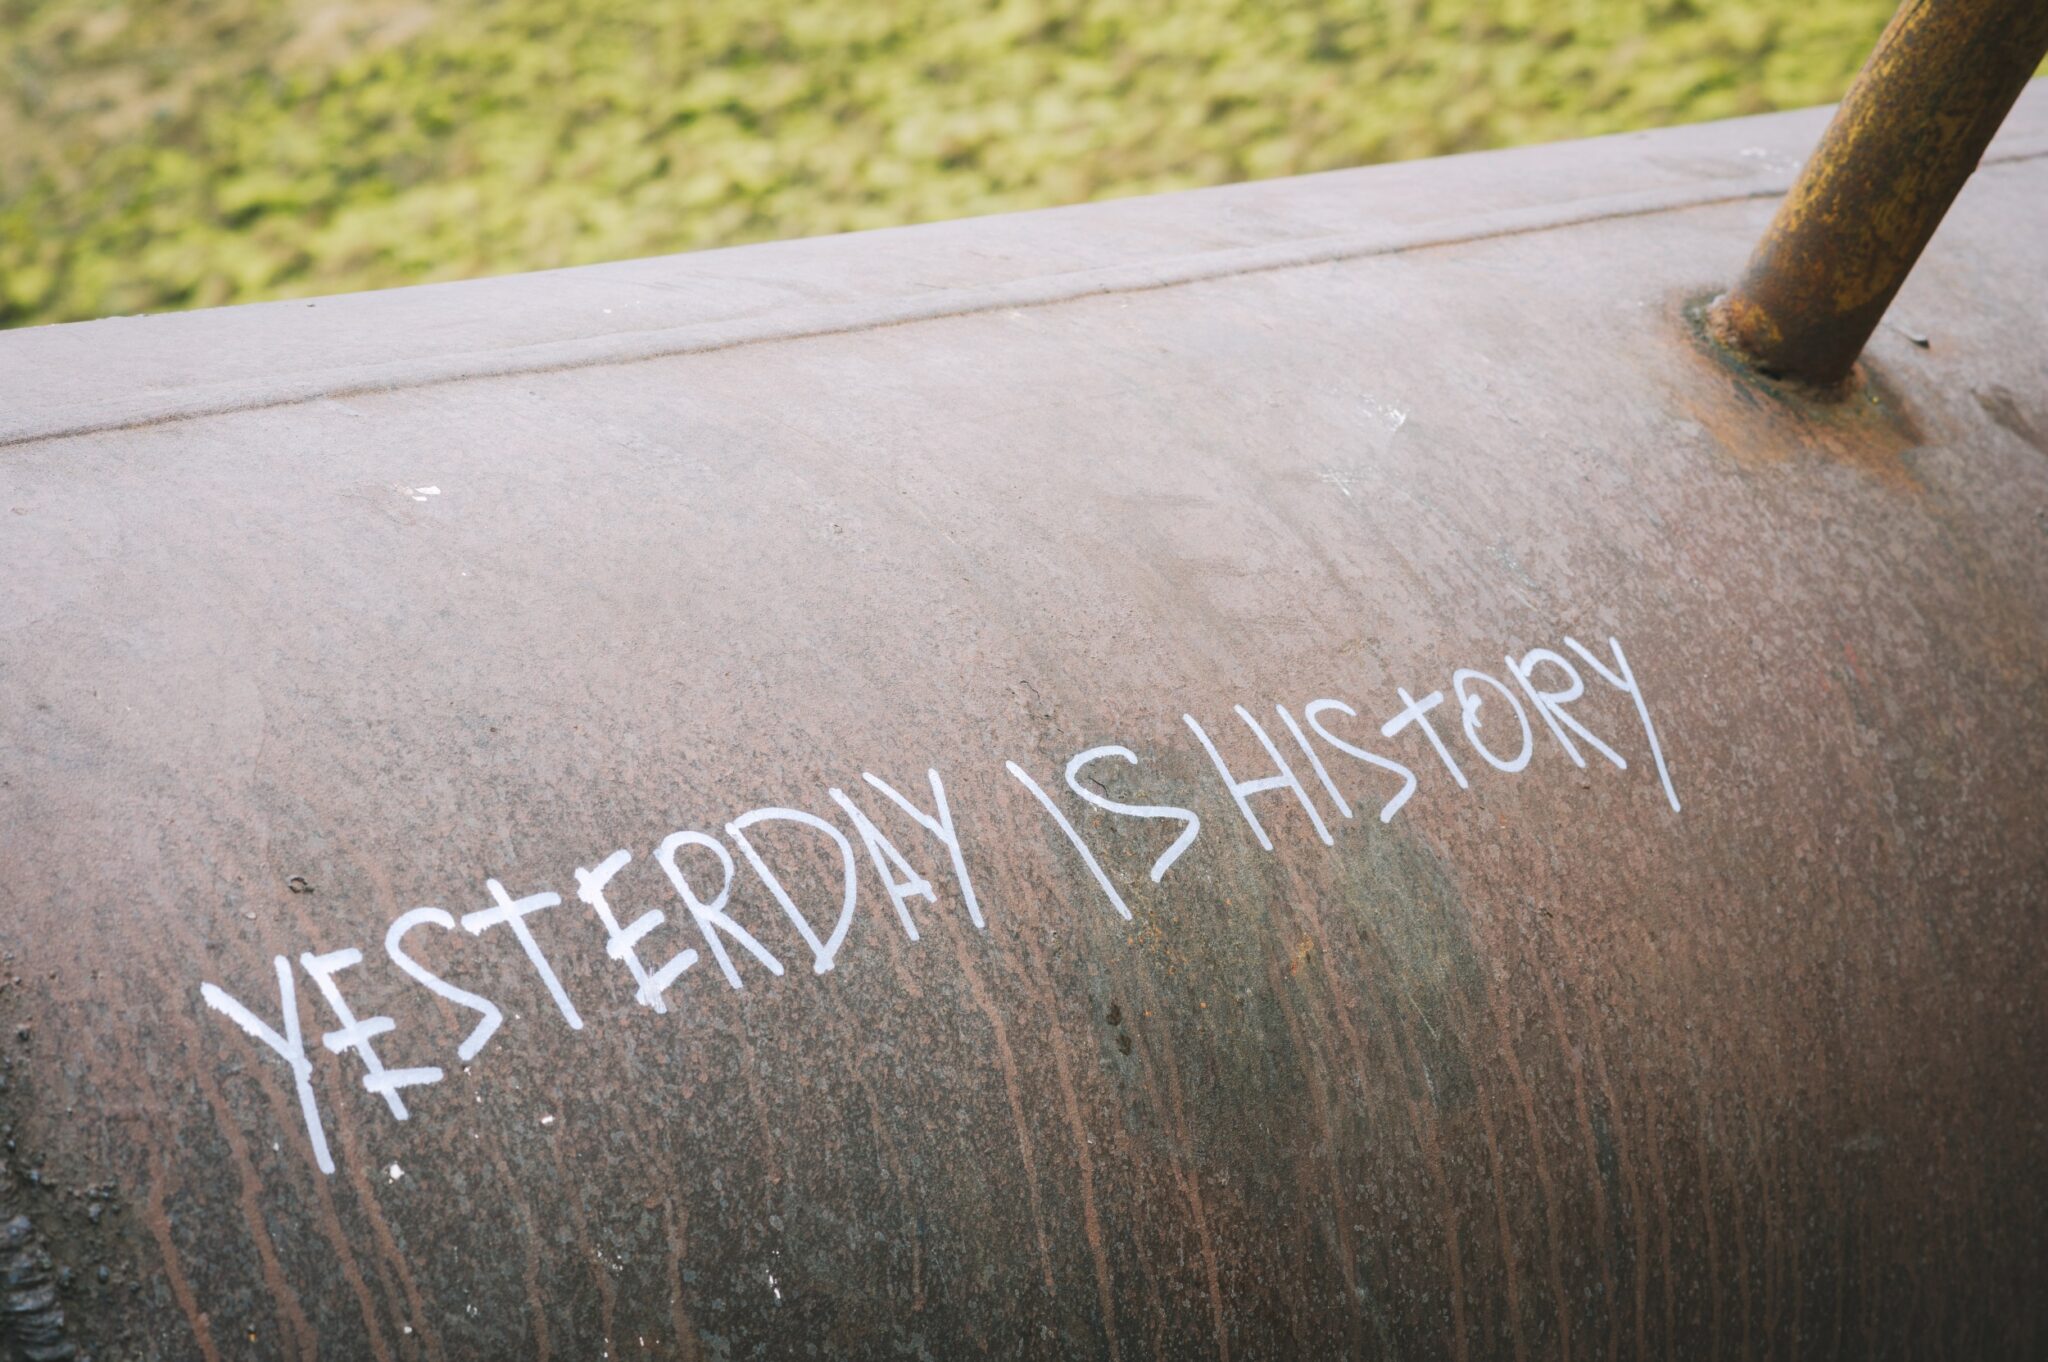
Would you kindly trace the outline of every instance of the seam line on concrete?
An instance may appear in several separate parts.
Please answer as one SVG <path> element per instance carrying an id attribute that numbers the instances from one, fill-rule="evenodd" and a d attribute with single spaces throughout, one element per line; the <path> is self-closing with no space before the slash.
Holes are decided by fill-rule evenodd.
<path id="1" fill-rule="evenodd" d="M 630 363 L 875 329 L 1009 309 L 1039 307 L 1110 294 L 1153 291 L 1187 284 L 1567 228 L 1573 226 L 1783 195 L 1791 176 L 1782 172 L 1732 190 L 1724 182 L 1635 191 L 1537 207 L 1493 211 L 1416 227 L 1380 228 L 1034 277 L 973 288 L 922 293 L 912 298 L 827 304 L 789 309 L 777 320 L 737 319 L 419 359 L 317 371 L 285 378 L 239 381 L 77 404 L 15 422 L 0 418 L 0 448 L 319 400 L 497 377 Z M 2048 157 L 2048 138 L 2032 138 L 1985 156 L 1979 168 Z"/>

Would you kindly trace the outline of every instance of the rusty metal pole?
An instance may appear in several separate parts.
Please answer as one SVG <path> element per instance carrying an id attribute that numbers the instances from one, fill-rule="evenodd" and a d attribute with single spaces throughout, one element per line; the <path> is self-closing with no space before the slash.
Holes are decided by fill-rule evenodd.
<path id="1" fill-rule="evenodd" d="M 1755 250 L 1740 282 L 1711 306 L 1708 323 L 1714 335 L 1766 373 L 1828 387 L 1842 381 L 2032 73 L 2048 52 L 2048 0 L 1904 0 Z"/>

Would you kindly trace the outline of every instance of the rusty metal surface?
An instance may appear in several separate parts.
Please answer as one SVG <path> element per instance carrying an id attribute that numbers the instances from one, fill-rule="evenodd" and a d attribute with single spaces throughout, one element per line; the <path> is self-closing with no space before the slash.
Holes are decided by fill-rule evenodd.
<path id="1" fill-rule="evenodd" d="M 1897 304 L 1927 348 L 1882 331 L 1855 402 L 1803 407 L 1734 373 L 1678 319 L 1741 259 L 1772 205 L 1732 200 L 669 357 L 408 386 L 14 443 L 0 452 L 0 1076 L 15 1197 L 49 1250 L 72 1343 L 100 1358 L 2029 1356 L 2044 1348 L 2043 888 L 2048 888 L 2048 263 L 2033 246 L 2048 157 L 1995 148 Z M 1577 731 L 1527 711 L 1527 766 L 1507 690 L 1460 722 L 1456 675 L 1548 649 L 1578 670 Z M 659 856 L 676 832 L 699 831 L 734 864 L 727 911 L 784 969 L 696 926 Z M 634 949 L 646 969 L 698 952 L 651 1009 L 582 889 L 623 848 L 603 898 L 616 923 L 667 914 Z M 284 1037 L 276 959 L 292 984 L 317 1126 L 279 1050 L 206 1001 L 210 983 Z M 372 1092 L 314 971 L 324 968 L 389 1070 L 440 1068 L 389 1103 Z M 507 927 L 443 926 L 493 904 L 490 887 L 561 900 L 524 919 L 580 1029 Z M 385 945 L 395 920 L 431 905 L 401 945 L 423 969 L 495 1004 L 502 1023 L 464 1059 L 482 1013 L 408 976 Z M 870 772 L 930 814 L 940 774 L 981 926 L 946 845 L 862 778 Z M 835 788 L 899 850 L 913 941 Z M 836 826 L 856 864 L 854 913 L 833 951 L 843 858 L 817 826 L 744 815 L 793 808 Z M 1163 256 L 1222 230 L 1198 195 L 1154 219 Z M 1460 783 L 1417 726 L 1381 735 L 1406 693 L 1449 697 L 1431 715 Z M 1759 144 L 1736 124 L 1687 154 L 1702 181 Z M 1203 741 L 1244 781 L 1285 759 L 1302 786 L 1232 797 Z M 1082 796 L 1194 813 L 1197 836 L 1152 879 L 1185 823 L 1120 815 Z M 721 882 L 719 854 L 688 840 L 669 848 L 704 902 Z M 0 340 L 19 375 L 72 343 L 62 330 Z M 1415 793 L 1381 822 L 1401 779 L 1345 753 L 1324 732 L 1409 768 Z M 1655 155 L 1659 135 L 1526 158 Z M 1445 193 L 1484 199 L 1469 162 L 1435 165 Z M 1285 223 L 1291 184 L 1230 200 Z"/>
<path id="2" fill-rule="evenodd" d="M 1791 376 L 1825 389 L 1842 382 L 2022 90 L 2048 53 L 2048 5 L 2036 0 L 1904 0 L 1758 245 L 1738 283 L 1715 306 L 1710 317 L 1717 336 L 1773 376 Z"/>

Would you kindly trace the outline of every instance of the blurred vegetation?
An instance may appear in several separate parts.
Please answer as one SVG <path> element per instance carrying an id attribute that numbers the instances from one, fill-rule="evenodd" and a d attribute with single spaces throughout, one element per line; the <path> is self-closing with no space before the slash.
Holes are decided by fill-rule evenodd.
<path id="1" fill-rule="evenodd" d="M 1894 0 L 1364 0 L 1273 5 L 1234 0 L 893 0 L 131 0 L 0 0 L 0 326 L 459 278 L 1156 191 L 1808 105 L 1836 98 L 1888 19 Z"/>

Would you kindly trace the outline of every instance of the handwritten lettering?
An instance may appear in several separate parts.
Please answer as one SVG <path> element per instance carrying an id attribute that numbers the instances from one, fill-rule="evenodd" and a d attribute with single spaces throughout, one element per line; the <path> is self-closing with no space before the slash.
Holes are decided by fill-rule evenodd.
<path id="1" fill-rule="evenodd" d="M 607 933 L 607 955 L 625 964 L 637 984 L 635 1001 L 659 1014 L 666 1013 L 665 991 L 688 969 L 700 958 L 694 949 L 684 948 L 657 970 L 650 972 L 637 954 L 640 941 L 667 919 L 660 910 L 647 910 L 629 926 L 621 927 L 606 897 L 605 887 L 632 859 L 629 851 L 619 848 L 592 870 L 578 867 L 574 872 L 580 900 L 593 909 Z"/>
<path id="2" fill-rule="evenodd" d="M 723 824 L 724 840 L 696 830 L 672 831 L 653 855 L 728 985 L 745 989 L 732 946 L 779 979 L 786 971 L 776 954 L 730 914 L 738 852 L 810 953 L 815 975 L 835 969 L 854 926 L 864 859 L 896 924 L 912 944 L 923 936 L 914 904 L 929 912 L 939 902 L 938 869 L 915 864 L 934 855 L 931 844 L 901 845 L 877 816 L 888 809 L 832 785 L 827 797 L 853 836 L 819 814 L 781 806 L 756 807 Z M 1568 635 L 1561 651 L 1543 646 L 1503 656 L 1507 680 L 1473 668 L 1455 668 L 1449 686 L 1459 722 L 1451 729 L 1491 772 L 1514 777 L 1532 766 L 1539 723 L 1568 761 L 1583 771 L 1587 747 L 1624 772 L 1628 760 L 1570 708 L 1589 700 L 1583 667 L 1632 703 L 1664 797 L 1675 814 L 1681 807 L 1647 697 L 1618 639 L 1608 637 L 1605 658 Z M 1360 721 L 1359 710 L 1341 699 L 1323 697 L 1272 707 L 1294 754 L 1343 821 L 1355 820 L 1352 800 L 1324 758 L 1331 751 L 1399 784 L 1379 805 L 1377 823 L 1389 824 L 1421 790 L 1411 766 L 1361 744 L 1343 720 Z M 623 847 L 572 871 L 577 897 L 595 916 L 609 958 L 625 966 L 636 1004 L 660 1015 L 701 956 L 695 947 L 675 948 L 657 968 L 642 955 L 669 914 L 649 907 L 623 925 L 612 903 L 614 883 L 635 857 Z M 320 1038 L 326 1050 L 361 1062 L 364 1086 L 401 1122 L 412 1114 L 402 1093 L 440 1083 L 444 1070 L 430 1065 L 390 1068 L 377 1044 L 398 1029 L 391 1016 L 356 1017 L 338 977 L 364 963 L 361 950 L 345 947 L 298 959 L 339 1024 Z M 1191 712 L 1181 719 L 1259 847 L 1272 853 L 1276 843 L 1252 800 L 1287 793 L 1323 847 L 1337 844 L 1319 801 L 1283 747 L 1247 706 L 1238 703 L 1232 711 L 1263 755 L 1264 767 L 1231 764 L 1218 741 Z M 315 1165 L 324 1175 L 334 1172 L 304 1038 L 291 960 L 274 957 L 280 1019 L 275 1027 L 213 982 L 200 985 L 203 1004 L 285 1063 L 296 1091 Z M 1065 789 L 1084 806 L 1137 824 L 1167 824 L 1175 833 L 1149 864 L 1148 879 L 1158 886 L 1204 831 L 1204 819 L 1194 808 L 1113 798 L 1096 774 L 1106 762 L 1139 769 L 1142 757 L 1126 745 L 1103 743 L 1076 752 L 1062 767 Z M 405 947 L 409 935 L 428 925 L 453 934 L 458 920 L 441 907 L 416 907 L 393 919 L 384 936 L 385 955 L 404 976 L 478 1019 L 454 1052 L 465 1065 L 476 1059 L 506 1023 L 501 1006 L 423 966 Z M 585 1023 L 526 920 L 563 902 L 547 888 L 515 899 L 494 877 L 484 880 L 492 904 L 458 919 L 469 938 L 504 927 L 573 1032 Z M 862 783 L 943 849 L 970 926 L 987 929 L 958 824 L 938 769 L 927 769 L 928 807 L 866 770 Z M 784 870 L 772 866 L 759 834 L 777 824 L 817 834 L 837 856 L 839 874 L 824 879 L 837 893 L 802 907 L 790 890 L 787 834 L 772 840 Z M 1044 813 L 1121 921 L 1134 919 L 1133 909 L 1061 802 L 1015 760 L 1002 765 Z M 1392 741 L 1415 729 L 1460 791 L 1473 784 L 1431 715 L 1447 702 L 1442 688 L 1417 697 L 1397 686 L 1400 709 L 1378 725 L 1379 736 Z M 708 882 L 703 852 L 716 864 L 717 888 L 707 897 L 697 886 Z M 686 874 L 685 853 L 700 853 Z"/>
<path id="3" fill-rule="evenodd" d="M 728 937 L 752 954 L 773 975 L 780 977 L 785 972 L 782 963 L 743 927 L 724 912 L 733 883 L 735 866 L 722 844 L 702 832 L 678 831 L 666 838 L 657 849 L 657 859 L 687 907 L 733 990 L 745 988 L 723 942 Z M 677 864 L 676 853 L 681 847 L 693 845 L 710 850 L 720 862 L 722 879 L 718 892 L 708 903 L 698 897 Z"/>
<path id="4" fill-rule="evenodd" d="M 1110 812 L 1139 819 L 1177 821 L 1184 825 L 1181 833 L 1156 859 L 1149 872 L 1149 877 L 1155 884 L 1161 882 L 1167 870 L 1192 845 L 1199 833 L 1201 821 L 1193 811 L 1175 806 L 1153 805 L 1133 805 L 1114 800 L 1085 787 L 1080 778 L 1082 772 L 1091 762 L 1113 756 L 1135 766 L 1138 762 L 1136 754 L 1124 747 L 1111 745 L 1092 748 L 1075 755 L 1066 766 L 1065 775 L 1068 786 L 1084 801 Z"/>

